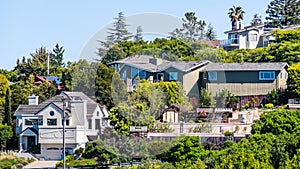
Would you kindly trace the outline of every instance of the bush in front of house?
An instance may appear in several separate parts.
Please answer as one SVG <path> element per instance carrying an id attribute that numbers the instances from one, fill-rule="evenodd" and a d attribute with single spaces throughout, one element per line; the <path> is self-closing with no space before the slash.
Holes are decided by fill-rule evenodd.
<path id="1" fill-rule="evenodd" d="M 267 103 L 269 104 L 265 104 L 265 108 L 269 109 L 273 109 L 274 107 L 275 106 L 271 103 Z"/>
<path id="2" fill-rule="evenodd" d="M 96 160 L 92 159 L 83 159 L 75 160 L 73 155 L 70 155 L 66 156 L 66 166 L 72 166 L 70 167 L 79 166 L 94 165 L 98 164 L 97 163 Z M 56 167 L 62 167 L 63 165 L 63 160 L 60 161 L 56 163 Z"/>

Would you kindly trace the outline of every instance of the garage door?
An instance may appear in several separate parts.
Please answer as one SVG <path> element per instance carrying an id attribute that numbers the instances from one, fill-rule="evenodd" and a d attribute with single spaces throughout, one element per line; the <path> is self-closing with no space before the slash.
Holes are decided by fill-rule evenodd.
<path id="1" fill-rule="evenodd" d="M 47 148 L 46 155 L 46 157 L 45 158 L 49 160 L 60 160 L 62 155 L 62 150 L 61 150 L 58 148 Z"/>

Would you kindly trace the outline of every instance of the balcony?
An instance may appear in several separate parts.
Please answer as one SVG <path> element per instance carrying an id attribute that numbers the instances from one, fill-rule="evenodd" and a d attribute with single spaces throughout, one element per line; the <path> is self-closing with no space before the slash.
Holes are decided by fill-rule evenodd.
<path id="1" fill-rule="evenodd" d="M 239 39 L 237 38 L 233 39 L 229 39 L 221 40 L 220 43 L 221 46 L 239 46 Z"/>

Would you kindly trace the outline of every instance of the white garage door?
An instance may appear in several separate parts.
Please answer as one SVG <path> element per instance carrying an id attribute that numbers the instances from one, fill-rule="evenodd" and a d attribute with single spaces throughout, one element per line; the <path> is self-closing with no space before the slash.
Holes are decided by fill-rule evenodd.
<path id="1" fill-rule="evenodd" d="M 62 155 L 62 150 L 61 150 L 58 148 L 47 148 L 46 152 L 46 156 L 45 158 L 49 160 L 60 160 Z"/>

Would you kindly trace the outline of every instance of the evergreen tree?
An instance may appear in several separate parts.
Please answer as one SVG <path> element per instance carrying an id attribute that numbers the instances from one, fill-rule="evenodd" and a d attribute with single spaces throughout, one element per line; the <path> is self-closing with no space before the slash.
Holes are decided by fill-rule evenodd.
<path id="1" fill-rule="evenodd" d="M 115 19 L 115 22 L 113 24 L 113 28 L 109 28 L 108 37 L 107 35 L 107 40 L 113 43 L 113 44 L 117 44 L 122 41 L 126 41 L 132 37 L 131 33 L 127 30 L 127 26 L 125 17 L 123 13 L 124 12 L 119 12 L 117 18 L 113 18 Z"/>
<path id="2" fill-rule="evenodd" d="M 11 96 L 9 87 L 6 91 L 5 103 L 4 110 L 5 114 L 4 118 L 4 122 L 3 123 L 8 125 L 11 126 L 12 124 L 11 109 Z"/>
<path id="3" fill-rule="evenodd" d="M 136 35 L 135 33 L 134 40 L 137 41 L 144 39 L 143 38 L 142 31 L 143 33 L 142 27 L 140 26 L 138 26 L 136 30 Z"/>
<path id="4" fill-rule="evenodd" d="M 298 0 L 272 0 L 268 6 L 266 13 L 268 16 L 266 17 L 267 23 L 267 27 L 279 27 L 291 25 L 298 24 L 300 23 L 300 10 L 299 5 L 300 7 L 300 1 Z"/>
<path id="5" fill-rule="evenodd" d="M 205 35 L 206 35 L 206 39 L 211 40 L 215 40 L 216 38 L 216 34 L 214 28 L 212 24 L 209 24 Z"/>
<path id="6" fill-rule="evenodd" d="M 255 14 L 254 14 L 251 24 L 253 26 L 255 26 L 263 24 L 261 19 L 261 15 L 260 17 L 257 13 Z"/>
<path id="7" fill-rule="evenodd" d="M 199 20 L 198 22 L 198 18 L 195 16 L 195 12 L 189 12 L 185 13 L 185 18 L 182 19 L 183 22 L 182 27 L 183 28 L 177 28 L 172 32 L 170 33 L 172 37 L 180 39 L 184 39 L 190 41 L 194 41 L 205 38 L 204 37 L 204 32 L 206 24 L 207 23 L 203 20 Z"/>

